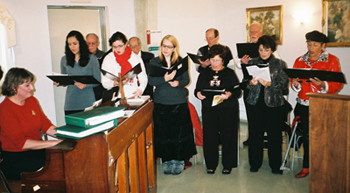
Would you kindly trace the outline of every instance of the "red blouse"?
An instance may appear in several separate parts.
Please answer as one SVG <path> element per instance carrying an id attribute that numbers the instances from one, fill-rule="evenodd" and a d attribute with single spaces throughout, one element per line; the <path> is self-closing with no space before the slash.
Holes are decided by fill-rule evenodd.
<path id="1" fill-rule="evenodd" d="M 43 112 L 36 98 L 33 96 L 25 100 L 25 104 L 22 107 L 14 103 L 7 97 L 5 99 L 0 105 L 0 139 L 2 150 L 6 151 L 15 152 L 26 151 L 23 147 L 27 139 L 40 140 L 42 135 L 41 130 L 46 133 L 49 128 L 53 125 Z"/>

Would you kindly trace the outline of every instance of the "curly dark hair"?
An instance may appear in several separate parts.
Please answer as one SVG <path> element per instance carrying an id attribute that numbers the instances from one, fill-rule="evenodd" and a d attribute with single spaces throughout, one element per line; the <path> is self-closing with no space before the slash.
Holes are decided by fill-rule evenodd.
<path id="1" fill-rule="evenodd" d="M 126 36 L 122 33 L 118 31 L 116 32 L 110 37 L 109 42 L 109 44 L 112 48 L 112 44 L 116 41 L 119 40 L 123 42 L 125 45 L 127 42 L 128 41 Z"/>
<path id="2" fill-rule="evenodd" d="M 18 68 L 14 67 L 16 68 L 11 68 L 7 73 L 1 89 L 2 89 L 1 93 L 6 96 L 12 96 L 16 94 L 17 92 L 18 87 L 25 82 L 33 81 L 34 79 L 34 75 L 30 72 L 27 70 L 23 68 Z"/>
<path id="3" fill-rule="evenodd" d="M 74 30 L 69 32 L 66 38 L 65 53 L 67 61 L 67 65 L 72 66 L 70 67 L 74 68 L 75 59 L 75 55 L 70 49 L 68 43 L 68 38 L 72 37 L 76 37 L 79 43 L 79 48 L 80 56 L 79 65 L 83 67 L 85 67 L 88 63 L 90 59 L 90 53 L 88 49 L 88 47 L 83 35 L 78 31 L 77 31 Z"/>
<path id="4" fill-rule="evenodd" d="M 225 46 L 217 44 L 218 45 L 213 45 L 208 52 L 208 59 L 213 58 L 217 55 L 219 55 L 220 59 L 221 58 L 224 62 L 227 54 L 227 52 Z"/>
<path id="5" fill-rule="evenodd" d="M 263 45 L 264 48 L 271 48 L 272 53 L 273 52 L 276 51 L 276 45 L 277 47 L 275 39 L 272 36 L 266 35 L 263 36 L 261 36 L 258 40 L 257 42 L 258 46 Z"/>

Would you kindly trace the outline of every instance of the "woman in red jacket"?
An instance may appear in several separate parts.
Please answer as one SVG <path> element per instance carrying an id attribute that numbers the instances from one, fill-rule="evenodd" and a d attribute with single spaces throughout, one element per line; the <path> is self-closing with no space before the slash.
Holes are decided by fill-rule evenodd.
<path id="1" fill-rule="evenodd" d="M 297 104 L 294 110 L 294 114 L 300 116 L 300 125 L 303 130 L 304 139 L 303 142 L 304 152 L 303 167 L 302 171 L 297 174 L 296 177 L 299 178 L 307 176 L 309 172 L 309 99 L 305 94 L 311 92 L 316 93 L 320 93 L 337 94 L 341 89 L 343 85 L 342 83 L 326 81 L 321 80 L 316 77 L 308 79 L 303 79 L 295 78 L 290 81 L 292 82 L 291 86 L 294 91 L 298 92 Z M 321 70 L 328 71 L 341 72 L 339 62 L 337 57 L 333 55 L 328 53 L 325 49 L 326 43 L 330 41 L 327 36 L 317 31 L 312 31 L 305 35 L 307 44 L 308 52 L 305 54 L 297 58 L 294 64 L 293 68 L 305 68 Z"/>

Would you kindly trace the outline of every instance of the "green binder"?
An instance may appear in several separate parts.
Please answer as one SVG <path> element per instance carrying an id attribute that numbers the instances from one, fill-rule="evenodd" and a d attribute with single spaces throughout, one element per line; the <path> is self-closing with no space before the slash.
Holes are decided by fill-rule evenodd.
<path id="1" fill-rule="evenodd" d="M 86 127 L 81 127 L 73 125 L 66 125 L 55 128 L 55 129 L 57 132 L 57 134 L 56 135 L 61 137 L 77 139 L 83 138 L 91 135 L 97 133 L 107 130 L 111 129 L 117 126 L 117 119 L 114 119 L 94 126 Z"/>
<path id="2" fill-rule="evenodd" d="M 88 127 L 96 125 L 110 120 L 119 118 L 125 115 L 124 110 L 126 108 L 122 107 L 104 106 L 105 107 L 101 107 L 87 111 L 81 112 L 76 113 L 68 115 L 65 116 L 65 120 L 67 125 L 73 125 L 83 127 Z"/>

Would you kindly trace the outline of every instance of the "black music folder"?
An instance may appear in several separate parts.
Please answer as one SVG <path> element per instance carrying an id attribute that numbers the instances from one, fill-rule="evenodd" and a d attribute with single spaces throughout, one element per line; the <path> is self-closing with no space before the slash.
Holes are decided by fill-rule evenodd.
<path id="1" fill-rule="evenodd" d="M 219 90 L 211 89 L 203 89 L 201 90 L 201 94 L 207 97 L 212 97 L 216 95 L 226 94 L 225 93 L 225 91 L 233 92 L 234 91 L 237 89 L 241 89 L 244 90 L 246 88 L 247 84 L 249 81 L 247 80 L 245 81 L 244 81 L 238 84 L 233 87 L 226 89 Z"/>
<path id="2" fill-rule="evenodd" d="M 226 94 L 225 93 L 225 89 L 219 90 L 205 89 L 203 89 L 200 91 L 202 95 L 208 97 L 212 97 L 216 95 Z"/>
<path id="3" fill-rule="evenodd" d="M 72 85 L 76 82 L 79 82 L 85 84 L 99 84 L 101 83 L 92 76 L 90 75 L 71 75 L 61 74 L 59 75 L 47 75 L 47 77 L 56 82 L 60 84 L 61 85 Z"/>
<path id="4" fill-rule="evenodd" d="M 123 78 L 126 77 L 130 79 L 128 80 L 132 79 L 141 72 L 142 72 L 142 69 L 140 63 L 139 63 L 136 65 L 121 77 Z M 100 70 L 104 76 L 108 77 L 109 79 L 114 80 L 119 77 L 117 76 L 119 75 L 116 75 L 103 69 L 100 69 Z"/>
<path id="5" fill-rule="evenodd" d="M 237 52 L 238 54 L 238 58 L 242 58 L 245 55 L 249 55 L 250 58 L 254 58 L 259 56 L 259 52 L 258 51 L 259 47 L 257 43 L 236 43 Z"/>
<path id="6" fill-rule="evenodd" d="M 157 77 L 161 77 L 165 75 L 168 72 L 169 75 L 173 70 L 177 70 L 175 77 L 172 79 L 174 80 L 185 72 L 188 71 L 188 56 L 187 56 L 169 68 L 156 66 L 154 65 L 148 65 L 147 67 L 149 76 Z"/>
<path id="7" fill-rule="evenodd" d="M 207 58 L 208 60 L 207 56 L 201 56 L 193 54 L 187 52 L 188 55 L 194 63 L 200 64 L 200 63 L 199 59 L 200 60 L 204 62 Z"/>
<path id="8" fill-rule="evenodd" d="M 287 69 L 283 69 L 290 78 L 293 78 L 306 79 L 318 77 L 317 78 L 323 81 L 330 81 L 344 83 L 346 84 L 346 80 L 344 74 L 341 72 L 325 71 L 321 70 L 309 69 L 305 69 L 289 68 L 285 68 Z"/>
<path id="9" fill-rule="evenodd" d="M 118 96 L 119 86 L 114 86 L 116 87 L 113 87 L 110 89 L 103 92 L 102 100 L 101 104 L 106 103 L 104 102 L 110 101 L 114 98 L 112 97 L 116 97 Z"/>

